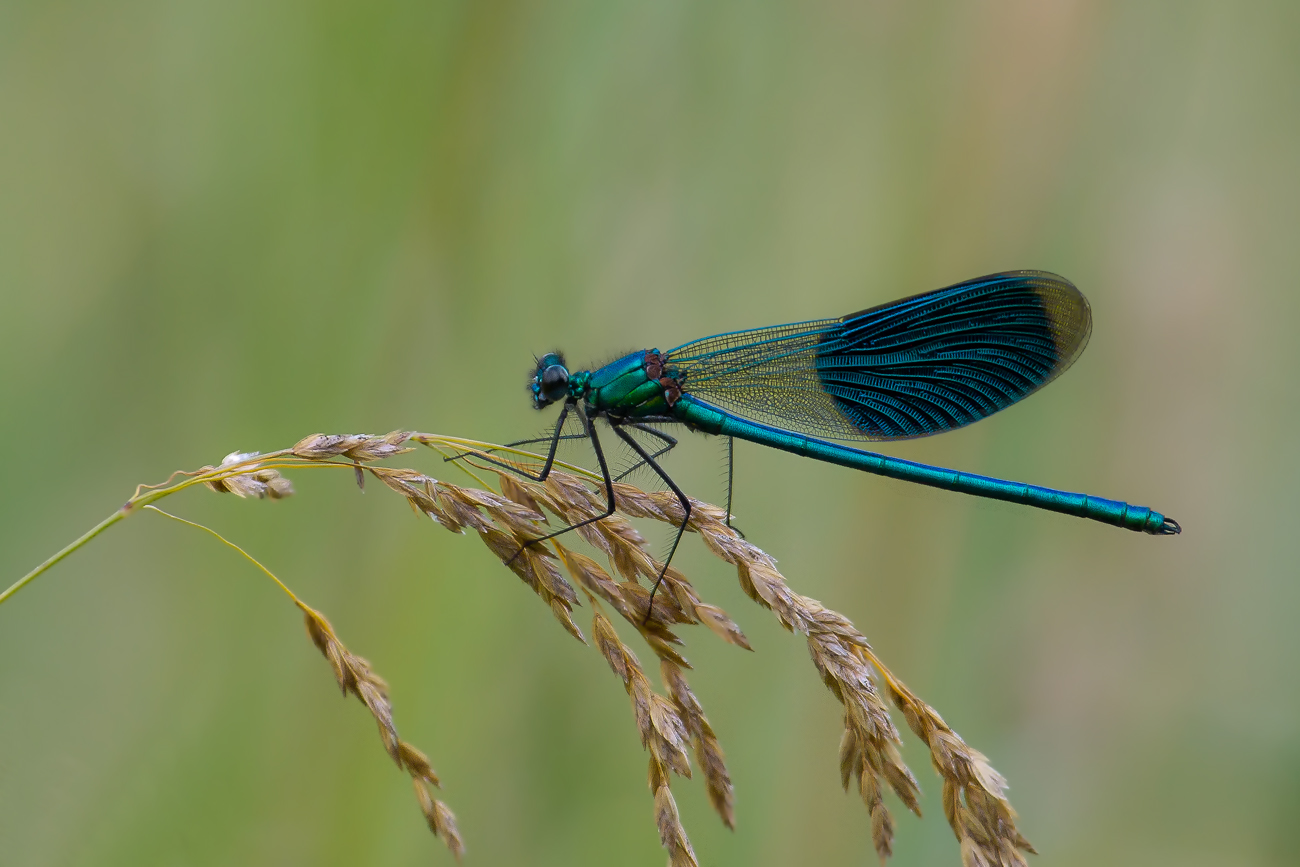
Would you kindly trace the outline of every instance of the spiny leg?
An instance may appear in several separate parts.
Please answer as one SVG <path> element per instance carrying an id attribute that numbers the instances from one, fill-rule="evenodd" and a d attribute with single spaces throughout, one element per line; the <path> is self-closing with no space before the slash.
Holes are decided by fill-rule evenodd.
<path id="1" fill-rule="evenodd" d="M 504 444 L 499 448 L 512 448 L 525 445 L 529 445 L 546 442 L 550 442 L 554 438 L 554 434 L 546 436 L 531 438 Z M 562 434 L 557 438 L 561 441 L 586 439 L 586 433 L 574 433 L 572 434 Z M 495 451 L 500 449 L 491 449 L 490 451 Z"/>
<path id="2" fill-rule="evenodd" d="M 732 499 L 734 471 L 734 437 L 727 437 L 727 486 L 726 509 L 726 526 L 734 530 L 742 539 L 746 538 L 745 534 L 736 526 L 732 524 Z"/>
<path id="3" fill-rule="evenodd" d="M 673 557 L 688 524 L 692 510 L 690 500 L 671 478 L 645 449 L 616 424 L 611 424 L 613 431 L 629 445 L 642 459 L 670 488 L 683 506 L 684 512 L 683 520 L 678 528 L 668 555 L 651 590 L 646 614 L 642 626 L 647 625 L 653 611 L 653 600 L 658 588 L 662 582 Z"/>
<path id="4" fill-rule="evenodd" d="M 616 506 L 613 484 L 601 446 L 593 422 L 576 403 L 572 405 L 582 420 L 597 458 L 607 496 L 606 510 L 601 514 L 581 521 L 540 537 L 525 541 L 518 551 L 507 561 L 507 565 L 513 562 L 526 547 L 546 541 L 608 517 L 614 513 Z M 554 455 L 555 448 L 553 444 L 548 462 L 539 481 L 544 481 L 550 470 Z"/>
<path id="5" fill-rule="evenodd" d="M 673 449 L 678 443 L 677 439 L 657 429 L 643 423 L 629 423 L 625 426 L 634 428 L 655 437 L 665 444 L 650 455 L 651 459 L 660 457 Z M 620 481 L 646 464 L 644 460 L 638 460 L 635 464 L 616 477 L 613 481 Z"/>
<path id="6" fill-rule="evenodd" d="M 584 433 L 564 434 L 553 433 L 546 436 L 529 438 L 504 444 L 500 446 L 480 451 L 464 451 L 444 458 L 444 463 L 462 459 L 466 457 L 490 455 L 503 449 L 548 442 L 580 439 L 584 439 L 588 436 Z M 561 429 L 564 421 L 564 415 L 567 410 L 563 410 L 557 422 L 556 432 Z"/>
<path id="7" fill-rule="evenodd" d="M 535 475 L 523 469 L 517 465 L 496 459 L 484 452 L 466 452 L 463 456 L 472 456 L 490 464 L 507 470 L 537 482 L 543 482 L 548 478 L 554 463 L 559 441 L 565 438 L 561 433 L 567 416 L 570 410 L 578 408 L 573 401 L 566 401 L 561 408 L 554 431 L 550 438 L 550 445 L 547 457 L 540 472 Z M 577 411 L 584 421 L 584 427 L 589 429 L 584 416 L 579 408 Z M 543 437 L 533 441 L 544 441 Z"/>

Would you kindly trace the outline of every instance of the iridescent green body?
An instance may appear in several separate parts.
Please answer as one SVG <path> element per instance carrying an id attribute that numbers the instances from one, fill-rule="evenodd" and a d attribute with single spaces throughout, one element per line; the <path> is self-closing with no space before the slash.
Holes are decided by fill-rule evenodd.
<path id="1" fill-rule="evenodd" d="M 576 379 L 580 381 L 576 389 L 570 389 L 575 397 L 585 401 L 589 414 L 594 415 L 607 414 L 611 417 L 638 420 L 669 416 L 673 412 L 665 396 L 665 386 L 660 383 L 658 378 L 651 379 L 645 365 L 645 358 L 658 356 L 658 350 L 648 350 L 627 355 L 595 371 L 571 375 L 571 384 Z"/>

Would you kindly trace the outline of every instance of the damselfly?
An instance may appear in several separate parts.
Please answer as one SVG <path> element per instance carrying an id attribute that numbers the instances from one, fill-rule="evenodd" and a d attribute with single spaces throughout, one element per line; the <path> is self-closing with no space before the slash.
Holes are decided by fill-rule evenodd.
<path id="1" fill-rule="evenodd" d="M 553 351 L 538 359 L 529 386 L 535 408 L 562 404 L 553 435 L 533 442 L 550 441 L 546 461 L 533 478 L 544 481 L 551 471 L 567 417 L 576 413 L 593 448 L 603 478 L 609 515 L 616 509 L 613 482 L 594 422 L 599 418 L 677 495 L 684 515 L 663 568 L 670 562 L 689 520 L 691 501 L 657 461 L 678 442 L 657 426 L 676 422 L 692 430 L 729 438 L 728 521 L 730 517 L 732 440 L 739 439 L 823 461 L 928 486 L 1037 507 L 1154 535 L 1179 534 L 1180 524 L 1148 507 L 920 464 L 842 445 L 830 440 L 885 441 L 922 437 L 962 427 L 1018 402 L 1059 376 L 1082 353 L 1092 329 L 1089 302 L 1068 280 L 1046 272 L 1018 271 L 982 277 L 845 316 L 711 336 L 662 352 L 654 348 L 632 353 L 595 370 L 571 371 L 561 354 Z M 648 435 L 658 446 L 648 450 L 630 431 Z M 533 544 L 575 528 L 569 527 L 529 542 Z"/>

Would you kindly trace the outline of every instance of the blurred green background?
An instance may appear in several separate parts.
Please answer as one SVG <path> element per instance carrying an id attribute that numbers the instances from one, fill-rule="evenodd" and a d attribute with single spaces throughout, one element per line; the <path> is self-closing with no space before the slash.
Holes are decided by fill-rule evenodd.
<path id="1" fill-rule="evenodd" d="M 1039 268 L 1066 274 L 1090 296 L 1096 321 L 1091 347 L 1068 376 L 1028 402 L 968 430 L 888 449 L 899 456 L 1151 505 L 1184 523 L 1180 539 L 1150 538 L 1060 516 L 926 491 L 740 444 L 736 510 L 749 537 L 777 557 L 794 587 L 851 616 L 901 677 L 1002 771 L 1042 865 L 1293 865 L 1300 765 L 1296 542 L 1300 177 L 1300 6 L 1290 2 L 689 3 L 5 2 L 0 10 L 0 570 L 5 585 L 114 509 L 136 485 L 243 450 L 282 448 L 309 433 L 412 428 L 506 442 L 542 428 L 522 388 L 533 354 L 562 346 L 575 363 L 734 329 L 836 315 L 1000 269 Z M 108 533 L 0 609 L 0 865 L 449 865 L 359 704 L 342 701 L 292 607 L 263 577 L 208 537 L 144 514 Z M 621 684 L 479 545 L 414 519 L 400 499 L 333 473 L 305 473 L 288 502 L 247 502 L 197 491 L 167 502 L 239 540 L 331 618 L 343 639 L 390 681 L 401 733 L 431 754 L 476 865 L 662 864 L 640 746 Z M 679 563 L 749 634 L 755 654 L 691 633 L 692 681 L 723 742 L 737 789 L 738 831 L 723 830 L 695 780 L 674 787 L 703 865 L 872 864 L 867 812 L 837 783 L 838 705 L 818 681 L 803 644 L 742 596 L 732 572 L 688 538 Z M 927 793 L 923 822 L 896 810 L 896 865 L 959 863 L 926 757 L 909 733 L 906 754 Z M 722 498 L 720 445 L 690 436 L 668 466 L 696 497 Z M 460 479 L 424 454 L 417 465 Z"/>

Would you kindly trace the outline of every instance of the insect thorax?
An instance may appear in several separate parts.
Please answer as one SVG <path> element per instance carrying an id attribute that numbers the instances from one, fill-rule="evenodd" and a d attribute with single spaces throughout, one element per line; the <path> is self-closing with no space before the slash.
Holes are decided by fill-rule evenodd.
<path id="1" fill-rule="evenodd" d="M 668 415 L 682 393 L 679 379 L 665 356 L 655 349 L 629 354 L 591 373 L 586 397 L 590 408 L 614 417 L 635 418 Z"/>

